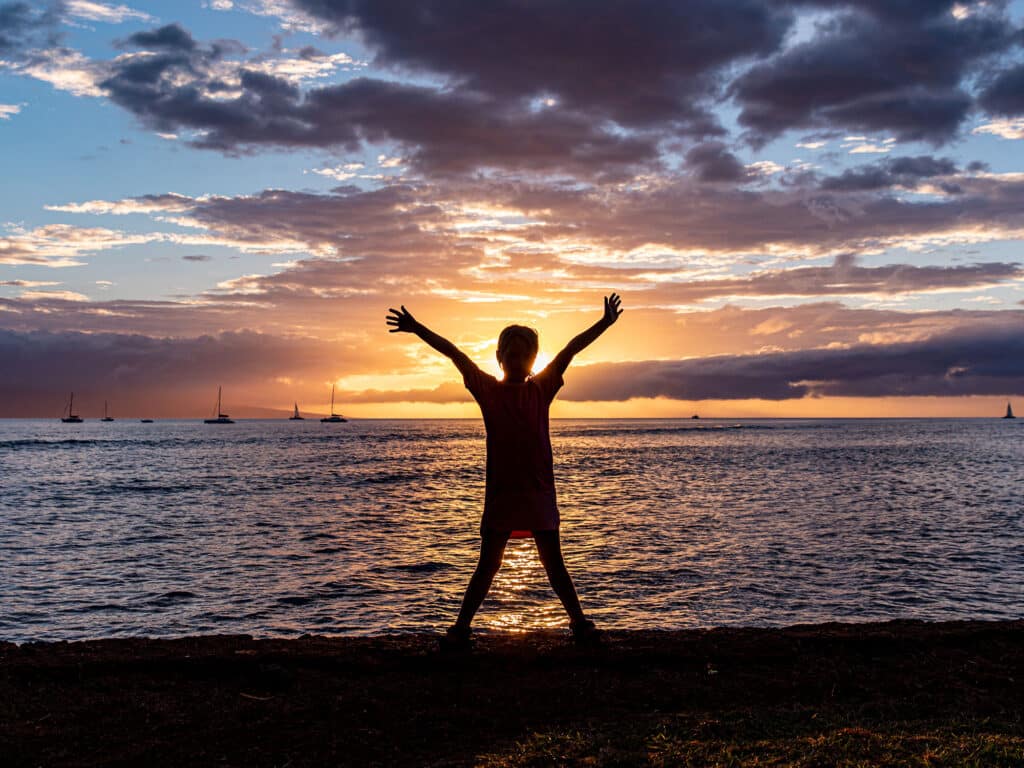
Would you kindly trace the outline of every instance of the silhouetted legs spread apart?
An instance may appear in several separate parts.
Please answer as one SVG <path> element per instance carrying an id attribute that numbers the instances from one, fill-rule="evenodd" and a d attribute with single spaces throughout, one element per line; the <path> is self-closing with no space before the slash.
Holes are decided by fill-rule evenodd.
<path id="1" fill-rule="evenodd" d="M 507 532 L 483 531 L 479 561 L 468 585 L 455 626 L 461 629 L 467 629 L 486 595 L 501 564 L 504 550 L 509 537 Z M 559 531 L 555 530 L 534 531 L 534 537 L 540 558 L 552 587 L 561 601 L 573 625 L 583 623 L 585 619 L 573 582 L 565 566 L 560 547 Z"/>

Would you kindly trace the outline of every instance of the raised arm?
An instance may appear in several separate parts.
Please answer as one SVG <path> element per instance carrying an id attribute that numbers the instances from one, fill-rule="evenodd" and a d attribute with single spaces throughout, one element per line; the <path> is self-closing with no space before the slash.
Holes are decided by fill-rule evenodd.
<path id="1" fill-rule="evenodd" d="M 390 307 L 386 322 L 391 327 L 389 333 L 402 332 L 414 333 L 431 347 L 452 360 L 457 369 L 465 376 L 477 368 L 467 355 L 457 348 L 454 344 L 417 321 L 402 304 L 400 311 Z"/>
<path id="2" fill-rule="evenodd" d="M 615 292 L 604 298 L 604 314 L 602 318 L 589 328 L 572 339 L 566 346 L 554 359 L 551 364 L 558 374 L 562 375 L 568 367 L 575 355 L 587 347 L 594 341 L 608 328 L 615 323 L 623 311 L 620 307 L 621 299 Z"/>

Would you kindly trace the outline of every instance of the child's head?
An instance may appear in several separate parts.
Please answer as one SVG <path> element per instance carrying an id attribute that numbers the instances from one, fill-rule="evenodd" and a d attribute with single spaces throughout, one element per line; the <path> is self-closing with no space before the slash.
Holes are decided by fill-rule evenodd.
<path id="1" fill-rule="evenodd" d="M 499 336 L 496 354 L 499 364 L 508 377 L 517 378 L 525 378 L 532 370 L 539 348 L 539 340 L 537 332 L 531 328 L 519 325 L 510 325 L 503 330 Z"/>

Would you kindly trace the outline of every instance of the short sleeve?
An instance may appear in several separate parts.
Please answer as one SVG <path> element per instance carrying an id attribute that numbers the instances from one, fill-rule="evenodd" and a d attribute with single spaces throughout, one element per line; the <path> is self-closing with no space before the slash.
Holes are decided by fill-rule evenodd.
<path id="1" fill-rule="evenodd" d="M 474 364 L 472 364 L 468 370 L 463 371 L 463 378 L 465 386 L 479 403 L 483 394 L 496 383 L 496 378 L 484 372 Z"/>
<path id="2" fill-rule="evenodd" d="M 553 401 L 557 393 L 564 384 L 564 379 L 553 364 L 549 364 L 546 368 L 536 375 L 531 379 L 538 384 L 545 398 L 545 402 L 549 403 Z"/>

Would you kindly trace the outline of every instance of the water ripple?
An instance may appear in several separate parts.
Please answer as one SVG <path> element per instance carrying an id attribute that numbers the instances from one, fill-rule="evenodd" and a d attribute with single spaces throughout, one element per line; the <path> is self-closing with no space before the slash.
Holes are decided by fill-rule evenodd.
<path id="1" fill-rule="evenodd" d="M 0 423 L 0 639 L 16 640 L 238 632 L 257 635 L 368 634 L 436 629 L 451 622 L 476 559 L 484 480 L 483 428 L 478 421 L 355 421 L 341 426 L 308 422 L 242 421 L 227 430 L 190 422 L 81 424 L 13 420 Z M 564 552 L 585 606 L 604 626 L 628 628 L 663 628 L 888 619 L 1021 618 L 1024 602 L 1024 424 L 996 420 L 804 421 L 581 420 L 552 422 Z M 530 541 L 512 542 L 478 622 L 482 628 L 513 630 L 566 624 Z"/>

